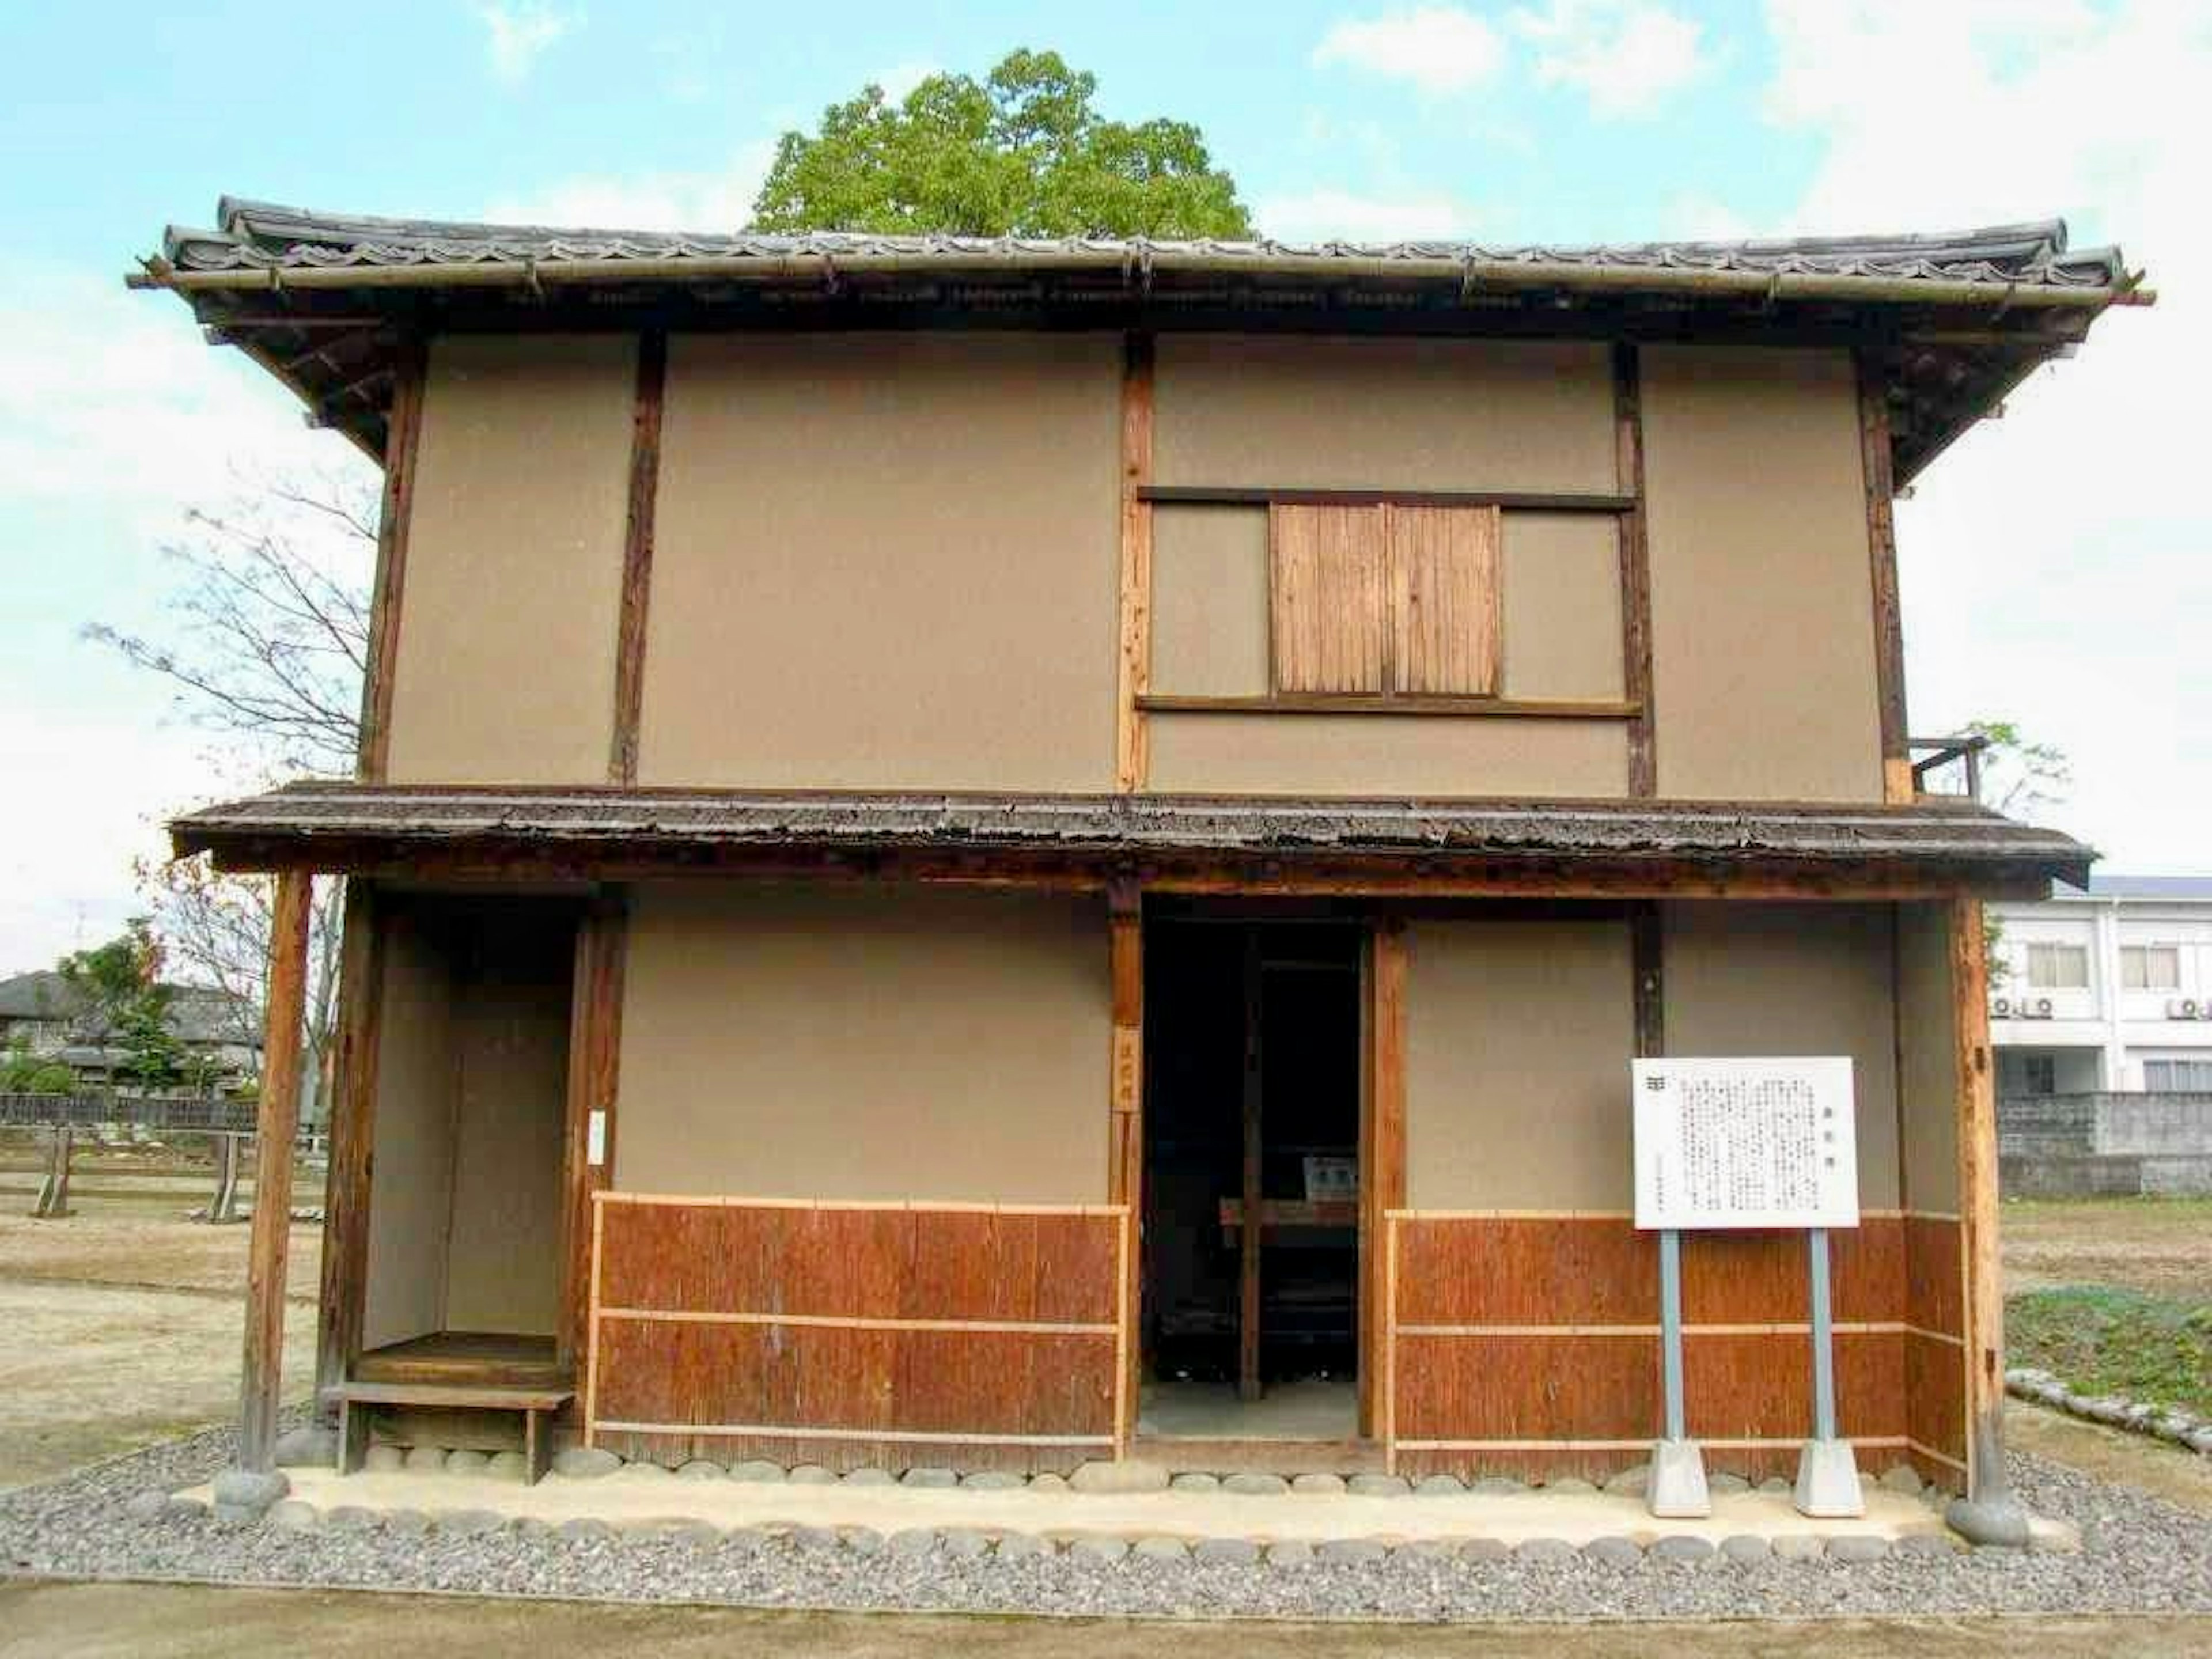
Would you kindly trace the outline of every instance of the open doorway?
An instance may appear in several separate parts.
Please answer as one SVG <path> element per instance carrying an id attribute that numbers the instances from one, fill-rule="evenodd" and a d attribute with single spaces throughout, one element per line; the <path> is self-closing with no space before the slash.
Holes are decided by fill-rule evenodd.
<path id="1" fill-rule="evenodd" d="M 1146 922 L 1145 1162 L 1141 1343 L 1146 1372 L 1138 1425 L 1142 1435 L 1175 1438 L 1346 1442 L 1358 1435 L 1361 1271 L 1358 1152 L 1362 1143 L 1364 928 L 1346 923 L 1182 918 Z"/>

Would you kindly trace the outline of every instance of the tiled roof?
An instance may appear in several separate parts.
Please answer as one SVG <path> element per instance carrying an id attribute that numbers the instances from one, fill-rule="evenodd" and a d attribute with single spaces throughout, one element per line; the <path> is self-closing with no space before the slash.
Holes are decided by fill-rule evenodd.
<path id="1" fill-rule="evenodd" d="M 179 854 L 373 843 L 390 853 L 493 846 L 592 853 L 639 848 L 836 848 L 1139 854 L 1342 855 L 1395 860 L 1437 857 L 1831 864 L 1885 861 L 1967 864 L 2025 875 L 2082 876 L 2093 854 L 2063 833 L 2019 824 L 1972 804 L 1933 801 L 1904 808 L 1714 804 L 1368 799 L 1320 802 L 1255 797 L 788 793 L 460 788 L 312 783 L 204 809 L 171 824 Z"/>
<path id="2" fill-rule="evenodd" d="M 1577 246 L 1503 246 L 1427 240 L 1381 243 L 1125 240 L 851 234 L 672 234 L 330 215 L 226 197 L 216 231 L 171 228 L 164 239 L 167 261 L 183 272 L 485 266 L 592 263 L 714 266 L 718 276 L 757 264 L 765 275 L 793 262 L 855 262 L 915 270 L 1124 267 L 1139 273 L 1189 268 L 1308 276 L 1337 266 L 1427 274 L 1591 276 L 1739 275 L 1765 278 L 1807 276 L 2102 292 L 2128 284 L 2118 249 L 2069 250 L 2064 222 L 2055 220 L 1947 234 Z"/>

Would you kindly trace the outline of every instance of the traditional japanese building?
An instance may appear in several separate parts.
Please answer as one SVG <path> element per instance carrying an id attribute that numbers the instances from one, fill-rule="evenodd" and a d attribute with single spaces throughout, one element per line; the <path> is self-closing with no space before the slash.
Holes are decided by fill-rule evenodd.
<path id="1" fill-rule="evenodd" d="M 2057 223 L 1918 238 L 1536 249 L 625 234 L 343 218 L 226 201 L 214 232 L 173 231 L 143 272 L 383 464 L 386 481 L 360 774 L 198 811 L 174 825 L 176 848 L 280 884 L 275 1078 L 310 878 L 349 882 L 319 1379 L 325 1400 L 384 1408 L 537 1400 L 532 1422 L 637 1456 L 1055 1469 L 1115 1457 L 1218 1468 L 1264 1438 L 1266 1467 L 1602 1475 L 1643 1459 L 1659 1425 L 1655 1248 L 1630 1218 L 1632 1057 L 1834 1054 L 1854 1061 L 1862 1224 L 1836 1240 L 1838 1410 L 1861 1457 L 2002 1500 L 1995 1163 L 1981 903 L 2084 878 L 2087 848 L 1923 786 L 1948 750 L 1909 735 L 1891 512 L 1894 493 L 2112 306 L 2147 300 L 2113 252 L 2072 252 Z M 1692 1236 L 1683 1261 L 1689 1425 L 1717 1467 L 1765 1475 L 1794 1463 L 1810 1414 L 1808 1306 L 1796 1238 Z M 245 1461 L 267 1467 L 283 1231 L 259 1237 Z"/>

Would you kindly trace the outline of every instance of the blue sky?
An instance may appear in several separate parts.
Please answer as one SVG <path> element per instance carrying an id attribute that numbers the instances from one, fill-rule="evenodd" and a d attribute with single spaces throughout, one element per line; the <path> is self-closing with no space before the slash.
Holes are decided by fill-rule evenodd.
<path id="1" fill-rule="evenodd" d="M 2117 868 L 2212 868 L 2212 698 L 2200 644 L 2212 617 L 2212 516 L 2197 501 L 2197 385 L 2212 368 L 2191 277 L 2212 265 L 2192 158 L 2207 147 L 2201 88 L 2212 82 L 2212 7 L 2080 0 L 1555 1 L 1417 5 L 1308 0 L 1257 6 L 893 6 L 858 0 L 819 11 L 526 0 L 407 0 L 382 8 L 15 6 L 0 11 L 0 201 L 10 231 L 0 356 L 0 544 L 11 623 L 0 663 L 0 772 L 18 787 L 0 828 L 0 973 L 38 963 L 109 928 L 132 908 L 130 859 L 156 850 L 164 813 L 224 789 L 161 690 L 78 640 L 88 619 L 149 624 L 174 574 L 160 556 L 189 504 L 219 505 L 262 472 L 358 470 L 338 441 L 303 432 L 291 401 L 233 355 L 205 349 L 173 299 L 121 293 L 118 276 L 170 222 L 207 222 L 223 191 L 353 211 L 729 228 L 742 220 L 775 136 L 872 78 L 900 90 L 933 67 L 981 71 L 1012 46 L 1051 46 L 1097 76 L 1109 114 L 1195 120 L 1272 234 L 1460 237 L 1503 243 L 1956 226 L 2063 213 L 2079 241 L 2118 237 L 2165 294 L 2156 311 L 2109 319 L 2078 360 L 2045 372 L 1941 463 L 1900 514 L 1915 730 L 1990 713 L 2014 716 L 2072 753 L 2080 781 L 2057 819 L 2102 846 Z"/>

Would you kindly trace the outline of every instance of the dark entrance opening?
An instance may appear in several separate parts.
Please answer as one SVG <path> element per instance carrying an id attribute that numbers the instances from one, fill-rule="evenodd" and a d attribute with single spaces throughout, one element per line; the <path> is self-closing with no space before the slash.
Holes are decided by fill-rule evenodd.
<path id="1" fill-rule="evenodd" d="M 1357 1434 L 1360 1270 L 1358 1158 L 1362 1135 L 1364 928 L 1343 923 L 1164 919 L 1146 923 L 1146 1161 L 1141 1339 L 1147 1365 L 1139 1432 L 1166 1437 L 1346 1441 Z"/>

